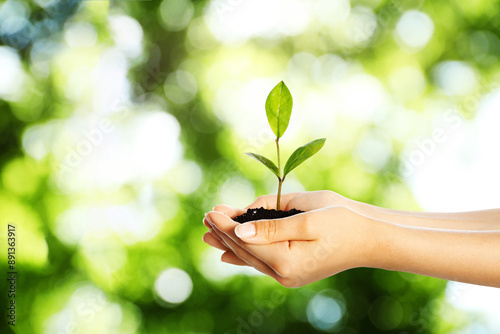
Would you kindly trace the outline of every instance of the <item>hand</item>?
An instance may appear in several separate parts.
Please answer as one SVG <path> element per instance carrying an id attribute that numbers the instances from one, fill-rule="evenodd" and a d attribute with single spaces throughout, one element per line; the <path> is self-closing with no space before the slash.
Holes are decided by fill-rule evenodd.
<path id="1" fill-rule="evenodd" d="M 347 205 L 354 206 L 352 201 L 332 191 L 322 190 L 324 191 L 299 192 L 283 194 L 281 200 L 281 207 L 283 210 L 298 209 L 304 211 L 309 211 L 326 207 L 338 205 Z M 214 247 L 225 251 L 221 259 L 224 262 L 239 265 L 249 265 L 240 259 L 226 246 L 224 242 L 212 228 L 205 218 L 202 222 L 209 228 L 209 232 L 203 236 L 203 241 Z M 219 205 L 214 208 L 214 211 L 219 211 L 225 213 L 233 218 L 246 212 L 247 209 L 254 208 L 276 209 L 276 195 L 259 196 L 255 201 L 243 210 L 225 205 Z"/>
<path id="2" fill-rule="evenodd" d="M 332 191 L 323 190 L 321 191 L 299 192 L 283 194 L 281 200 L 281 209 L 285 211 L 293 209 L 296 209 L 304 211 L 309 211 L 332 206 L 349 206 L 354 202 Z M 255 202 L 246 207 L 245 210 L 251 208 L 258 208 L 262 207 L 266 209 L 276 209 L 277 195 L 267 195 L 258 197 Z M 242 214 L 245 211 L 241 210 Z"/>
<path id="3" fill-rule="evenodd" d="M 359 214 L 344 206 L 334 206 L 313 210 L 287 218 L 272 220 L 261 220 L 240 225 L 231 219 L 243 211 L 227 206 L 217 206 L 215 211 L 208 213 L 205 220 L 212 230 L 203 237 L 205 241 L 215 247 L 225 250 L 222 261 L 238 265 L 249 265 L 274 278 L 281 284 L 288 287 L 299 287 L 332 275 L 347 269 L 366 265 L 371 254 L 370 229 L 371 224 L 368 218 Z M 286 194 L 290 195 L 284 202 L 284 208 L 290 207 L 298 195 Z M 296 202 L 302 210 L 315 206 L 314 201 L 305 201 L 305 203 Z M 253 236 L 244 233 L 245 226 L 253 227 L 255 232 Z M 316 204 L 326 204 L 316 200 Z"/>
<path id="4" fill-rule="evenodd" d="M 204 236 L 204 241 L 213 246 L 224 250 L 222 261 L 238 265 L 250 265 L 274 278 L 283 285 L 289 287 L 298 287 L 353 267 L 370 267 L 401 271 L 471 283 L 500 287 L 499 252 L 500 231 L 498 225 L 500 209 L 460 213 L 425 213 L 389 210 L 350 200 L 330 192 L 284 194 L 282 203 L 285 210 L 292 208 L 300 209 L 307 212 L 283 219 L 254 221 L 239 225 L 231 219 L 245 211 L 220 204 L 206 216 L 204 223 L 211 228 Z M 262 196 L 249 207 L 274 208 L 276 196 Z"/>
<path id="5" fill-rule="evenodd" d="M 281 200 L 281 208 L 286 211 L 294 208 L 303 211 L 309 211 L 326 207 L 339 205 L 344 206 L 354 207 L 355 202 L 336 193 L 331 191 L 323 190 L 324 191 L 299 192 L 283 194 Z M 225 205 L 219 205 L 214 207 L 214 211 L 219 211 L 228 214 L 233 218 L 246 212 L 247 209 L 253 208 L 276 209 L 276 195 L 266 195 L 259 197 L 251 204 L 243 210 Z M 226 250 L 220 239 L 205 219 L 202 221 L 209 229 L 209 233 L 202 239 L 212 246 L 222 250 Z M 226 259 L 232 259 L 235 257 L 229 256 L 225 256 Z"/>

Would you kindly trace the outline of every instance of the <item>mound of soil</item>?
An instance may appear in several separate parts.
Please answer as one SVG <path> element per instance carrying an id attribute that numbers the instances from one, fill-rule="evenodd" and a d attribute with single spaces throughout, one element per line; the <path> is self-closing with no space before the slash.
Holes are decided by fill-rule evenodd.
<path id="1" fill-rule="evenodd" d="M 295 215 L 304 212 L 304 211 L 293 209 L 286 211 L 277 210 L 273 209 L 267 210 L 269 209 L 259 208 L 248 209 L 247 212 L 237 217 L 233 218 L 233 220 L 239 223 L 244 223 L 250 221 L 265 219 L 276 219 L 283 218 Z"/>

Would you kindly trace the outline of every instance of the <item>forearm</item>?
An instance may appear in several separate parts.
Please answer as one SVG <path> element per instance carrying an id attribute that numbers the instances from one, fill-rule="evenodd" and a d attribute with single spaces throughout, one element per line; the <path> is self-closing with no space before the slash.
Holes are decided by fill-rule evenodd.
<path id="1" fill-rule="evenodd" d="M 435 228 L 440 229 L 477 231 L 500 231 L 500 209 L 465 212 L 453 213 L 444 213 L 418 212 L 395 210 L 383 208 L 371 205 L 365 203 L 352 201 L 352 205 L 353 209 L 362 214 L 376 219 L 391 222 L 396 224 L 417 227 Z"/>
<path id="2" fill-rule="evenodd" d="M 372 250 L 367 254 L 369 266 L 378 268 L 408 272 L 463 282 L 500 287 L 500 231 L 453 231 L 398 225 L 381 221 L 373 220 L 374 227 L 371 239 Z"/>

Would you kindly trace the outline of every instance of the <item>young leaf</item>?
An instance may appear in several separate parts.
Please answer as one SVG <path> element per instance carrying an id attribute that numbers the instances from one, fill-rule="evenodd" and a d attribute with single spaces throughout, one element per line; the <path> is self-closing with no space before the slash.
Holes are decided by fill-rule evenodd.
<path id="1" fill-rule="evenodd" d="M 285 176 L 294 169 L 306 160 L 312 156 L 320 150 L 323 146 L 326 140 L 327 139 L 323 138 L 312 141 L 305 145 L 300 147 L 294 151 L 286 163 L 284 170 L 284 176 Z"/>
<path id="2" fill-rule="evenodd" d="M 290 92 L 286 85 L 281 80 L 273 89 L 268 96 L 265 104 L 268 121 L 274 133 L 279 138 L 284 134 L 288 126 L 292 110 L 293 100 Z"/>
<path id="3" fill-rule="evenodd" d="M 277 167 L 272 161 L 265 157 L 261 155 L 253 153 L 244 153 L 247 155 L 259 161 L 267 167 L 279 178 L 279 171 Z"/>

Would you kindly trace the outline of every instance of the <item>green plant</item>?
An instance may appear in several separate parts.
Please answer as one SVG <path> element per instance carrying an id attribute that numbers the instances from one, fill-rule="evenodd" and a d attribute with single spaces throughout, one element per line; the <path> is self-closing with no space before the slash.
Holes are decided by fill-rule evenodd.
<path id="1" fill-rule="evenodd" d="M 276 209 L 280 211 L 281 193 L 282 185 L 287 175 L 294 169 L 321 149 L 327 139 L 323 138 L 314 140 L 295 150 L 289 158 L 284 167 L 283 175 L 281 175 L 281 165 L 279 140 L 283 135 L 288 127 L 293 105 L 293 101 L 292 96 L 288 88 L 282 80 L 273 89 L 268 96 L 265 105 L 268 122 L 276 137 L 275 143 L 276 143 L 278 165 L 267 158 L 261 155 L 254 153 L 246 153 L 246 154 L 262 163 L 276 175 L 279 181 Z"/>

